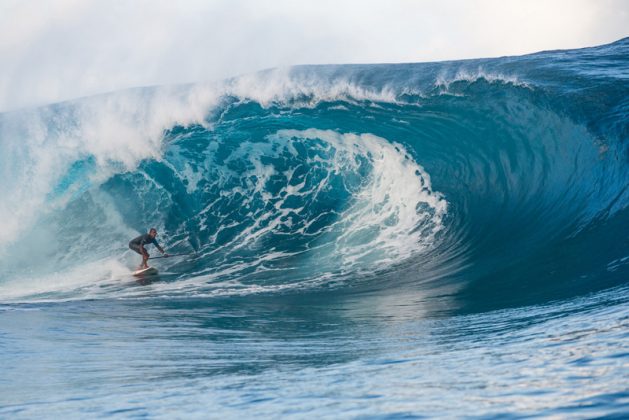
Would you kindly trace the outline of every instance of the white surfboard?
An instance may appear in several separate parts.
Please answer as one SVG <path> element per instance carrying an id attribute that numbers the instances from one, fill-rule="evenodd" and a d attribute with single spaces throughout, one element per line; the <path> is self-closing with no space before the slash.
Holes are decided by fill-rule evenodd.
<path id="1" fill-rule="evenodd" d="M 148 267 L 143 269 L 137 270 L 132 273 L 133 276 L 140 277 L 156 275 L 158 274 L 158 270 L 156 268 L 152 267 Z"/>

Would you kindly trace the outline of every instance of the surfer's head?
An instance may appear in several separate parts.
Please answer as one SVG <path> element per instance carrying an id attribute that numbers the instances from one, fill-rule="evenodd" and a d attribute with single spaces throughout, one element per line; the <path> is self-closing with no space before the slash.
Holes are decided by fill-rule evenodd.
<path id="1" fill-rule="evenodd" d="M 149 235 L 153 238 L 155 238 L 157 236 L 157 232 L 155 228 L 151 228 L 149 231 Z"/>

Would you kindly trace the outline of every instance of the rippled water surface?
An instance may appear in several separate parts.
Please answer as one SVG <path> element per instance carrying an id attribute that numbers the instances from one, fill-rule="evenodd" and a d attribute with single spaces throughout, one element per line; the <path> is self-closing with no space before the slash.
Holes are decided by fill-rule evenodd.
<path id="1" fill-rule="evenodd" d="M 424 318 L 405 296 L 354 296 L 298 295 L 173 302 L 100 301 L 53 304 L 3 306 L 0 313 L 3 329 L 0 339 L 3 356 L 0 402 L 2 416 L 20 415 L 24 417 L 56 416 L 87 416 L 91 415 L 150 416 L 236 417 L 262 415 L 273 417 L 288 415 L 333 417 L 370 415 L 417 416 L 557 415 L 561 417 L 588 417 L 626 413 L 629 408 L 629 308 L 629 289 L 622 288 L 565 301 L 480 314 Z"/>

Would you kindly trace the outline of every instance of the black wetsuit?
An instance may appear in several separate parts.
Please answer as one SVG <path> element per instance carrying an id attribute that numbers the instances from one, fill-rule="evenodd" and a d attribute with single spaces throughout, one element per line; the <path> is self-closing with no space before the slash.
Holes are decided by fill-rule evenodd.
<path id="1" fill-rule="evenodd" d="M 147 244 L 153 244 L 157 247 L 160 252 L 163 252 L 163 250 L 156 240 L 155 238 L 151 237 L 149 233 L 144 234 L 139 236 L 135 238 L 129 242 L 129 248 L 141 255 L 143 255 L 142 248 Z"/>

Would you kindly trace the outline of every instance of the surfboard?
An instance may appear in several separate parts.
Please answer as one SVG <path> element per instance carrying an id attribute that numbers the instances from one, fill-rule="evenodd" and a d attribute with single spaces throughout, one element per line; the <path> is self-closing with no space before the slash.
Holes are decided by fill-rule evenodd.
<path id="1" fill-rule="evenodd" d="M 158 274 L 158 270 L 156 268 L 152 267 L 148 267 L 148 268 L 137 270 L 132 273 L 132 275 L 138 277 L 142 277 L 156 275 Z"/>

